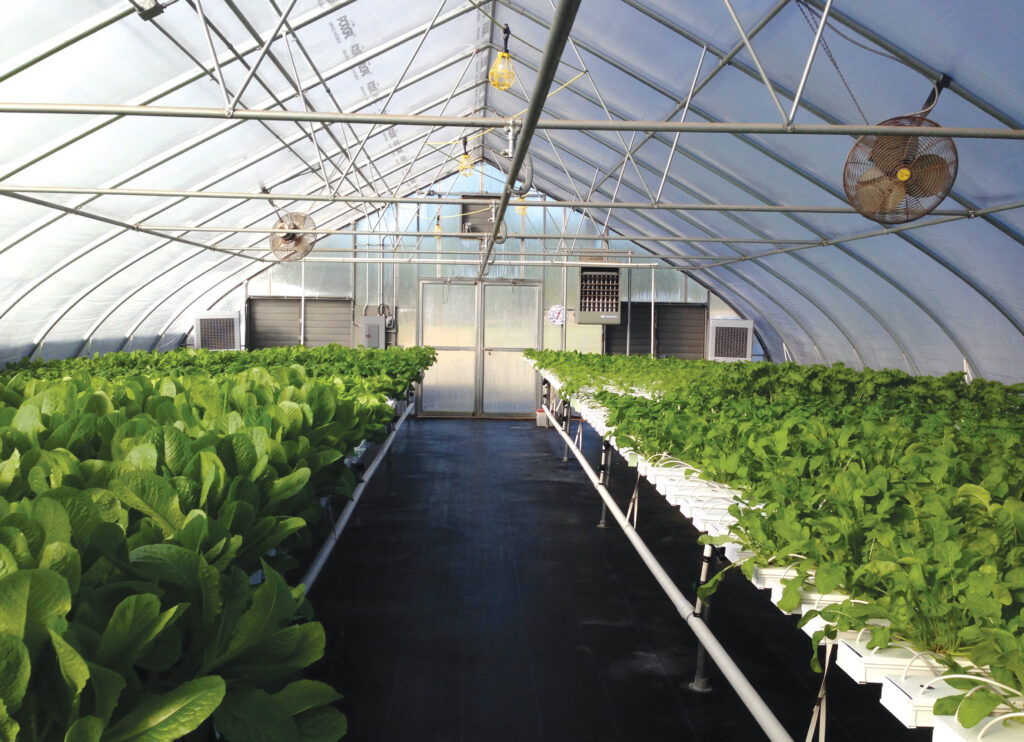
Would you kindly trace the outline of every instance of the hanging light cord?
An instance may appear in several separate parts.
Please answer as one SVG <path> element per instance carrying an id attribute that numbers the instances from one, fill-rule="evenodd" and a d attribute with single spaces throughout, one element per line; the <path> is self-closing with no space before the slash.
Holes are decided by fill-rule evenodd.
<path id="1" fill-rule="evenodd" d="M 503 28 L 503 52 L 508 55 L 508 45 L 510 34 L 510 28 L 508 24 L 505 24 Z"/>

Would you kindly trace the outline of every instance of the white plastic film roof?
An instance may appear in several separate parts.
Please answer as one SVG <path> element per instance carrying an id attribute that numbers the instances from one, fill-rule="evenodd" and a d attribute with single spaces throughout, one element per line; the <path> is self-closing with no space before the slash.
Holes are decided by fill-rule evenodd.
<path id="1" fill-rule="evenodd" d="M 474 127 L 313 121 L 319 112 L 516 119 L 527 107 L 556 7 L 547 0 L 172 0 L 152 8 L 152 0 L 37 0 L 4 14 L 0 23 L 0 363 L 30 354 L 49 358 L 102 349 L 165 347 L 178 341 L 195 317 L 231 287 L 268 266 L 263 233 L 234 231 L 272 227 L 275 214 L 259 188 L 293 196 L 408 196 L 455 172 L 466 135 L 473 155 L 508 165 L 493 153 L 507 147 L 505 132 Z M 977 376 L 1010 381 L 1024 380 L 1024 214 L 1022 210 L 1024 53 L 1018 39 L 1024 10 L 1015 0 L 953 1 L 835 0 L 794 117 L 795 133 L 684 131 L 680 134 L 578 127 L 537 129 L 530 147 L 536 188 L 557 201 L 575 201 L 595 223 L 623 235 L 693 239 L 638 244 L 664 255 L 752 320 L 772 358 L 937 373 L 968 368 Z M 577 14 L 540 118 L 573 121 L 674 121 L 769 125 L 780 127 L 793 102 L 826 4 L 823 0 L 587 0 Z M 952 191 L 935 214 L 889 233 L 851 210 L 842 193 L 842 173 L 853 135 L 801 133 L 803 125 L 863 125 L 919 110 L 942 73 L 952 78 L 929 118 L 968 133 L 995 129 L 998 137 L 958 136 L 959 173 Z M 381 204 L 292 198 L 277 205 L 313 213 L 319 227 L 341 229 Z M 507 22 L 518 82 L 500 92 L 485 82 Z M 227 110 L 312 112 L 308 121 L 262 120 L 227 114 Z M 609 200 L 637 207 L 601 209 Z"/>

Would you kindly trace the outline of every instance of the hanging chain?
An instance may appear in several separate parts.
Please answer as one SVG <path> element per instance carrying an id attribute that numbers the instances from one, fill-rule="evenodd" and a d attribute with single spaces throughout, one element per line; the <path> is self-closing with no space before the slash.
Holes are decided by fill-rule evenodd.
<path id="1" fill-rule="evenodd" d="M 870 123 L 841 70 L 823 34 L 820 39 L 820 44 L 828 57 L 866 125 Z M 797 6 L 805 20 L 813 31 L 817 30 L 814 22 L 811 17 L 813 13 L 807 4 L 805 0 L 797 0 Z"/>

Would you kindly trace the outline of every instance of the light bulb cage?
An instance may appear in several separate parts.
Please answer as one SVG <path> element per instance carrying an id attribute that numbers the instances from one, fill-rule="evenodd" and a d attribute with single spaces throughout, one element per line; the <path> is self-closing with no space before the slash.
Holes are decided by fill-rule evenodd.
<path id="1" fill-rule="evenodd" d="M 499 52 L 489 71 L 488 79 L 493 88 L 504 91 L 509 89 L 515 81 L 516 77 L 511 58 L 508 52 L 508 42 L 510 34 L 510 27 L 506 24 L 503 29 L 503 50 Z"/>
<path id="2" fill-rule="evenodd" d="M 506 52 L 499 52 L 498 55 L 490 69 L 488 78 L 491 86 L 498 90 L 504 91 L 510 89 L 516 78 L 514 69 L 510 55 Z"/>
<path id="3" fill-rule="evenodd" d="M 468 151 L 468 138 L 464 137 L 462 141 L 464 151 L 459 160 L 459 173 L 462 175 L 467 177 L 473 174 L 474 170 L 472 159 Z"/>
<path id="4" fill-rule="evenodd" d="M 525 199 L 521 197 L 517 199 L 515 207 L 515 212 L 520 215 L 526 215 L 528 209 L 525 203 Z"/>

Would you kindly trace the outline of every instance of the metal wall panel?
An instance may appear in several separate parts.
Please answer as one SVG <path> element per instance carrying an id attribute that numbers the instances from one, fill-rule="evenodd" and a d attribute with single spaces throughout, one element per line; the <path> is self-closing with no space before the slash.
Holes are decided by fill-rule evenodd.
<path id="1" fill-rule="evenodd" d="M 253 349 L 269 347 L 298 345 L 300 341 L 300 323 L 301 301 L 297 298 L 263 297 L 250 297 L 248 301 L 247 332 L 247 347 Z M 335 343 L 351 347 L 353 338 L 352 319 L 352 301 L 345 299 L 305 299 L 305 346 L 312 347 Z"/>
<path id="2" fill-rule="evenodd" d="M 305 303 L 305 344 L 308 348 L 335 343 L 349 347 L 353 345 L 352 301 L 345 299 L 329 299 L 311 300 L 307 299 Z"/>
<path id="3" fill-rule="evenodd" d="M 644 355 L 650 353 L 651 341 L 651 306 L 649 302 L 645 303 L 635 302 L 631 304 L 623 302 L 621 312 L 621 324 L 605 326 L 605 354 L 627 354 L 627 327 L 629 336 L 629 355 Z"/>
<path id="4" fill-rule="evenodd" d="M 247 348 L 252 349 L 271 347 L 297 345 L 299 340 L 299 327 L 300 299 L 260 297 L 249 299 L 248 304 L 247 329 Z"/>
<path id="5" fill-rule="evenodd" d="M 708 310 L 705 305 L 655 303 L 655 336 L 654 353 L 660 357 L 674 357 L 686 359 L 704 359 L 706 325 Z M 643 355 L 651 353 L 651 303 L 634 302 L 631 307 L 623 302 L 621 324 L 607 326 L 605 332 L 605 354 L 626 354 L 627 313 L 631 312 L 629 323 L 629 355 Z"/>
<path id="6" fill-rule="evenodd" d="M 690 360 L 705 358 L 705 339 L 707 323 L 707 307 L 703 305 L 665 304 L 656 304 L 656 349 L 659 357 L 673 357 Z"/>

